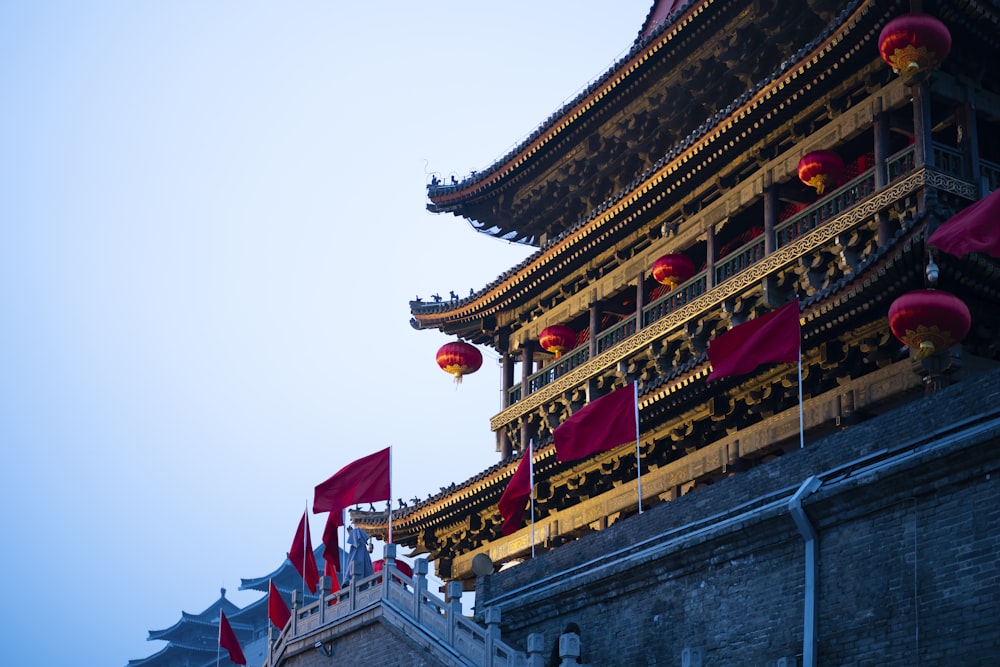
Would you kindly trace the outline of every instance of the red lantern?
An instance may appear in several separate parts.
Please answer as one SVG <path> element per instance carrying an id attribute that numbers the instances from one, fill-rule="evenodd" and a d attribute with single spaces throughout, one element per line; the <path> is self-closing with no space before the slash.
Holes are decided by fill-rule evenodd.
<path id="1" fill-rule="evenodd" d="M 576 346 L 577 334 L 569 327 L 565 325 L 554 325 L 544 328 L 539 336 L 539 343 L 545 351 L 553 352 L 556 359 L 560 357 L 562 353 Z"/>
<path id="2" fill-rule="evenodd" d="M 454 376 L 456 383 L 461 383 L 463 375 L 475 372 L 481 367 L 483 359 L 479 350 L 472 345 L 463 341 L 457 341 L 443 345 L 438 351 L 436 357 L 437 364 L 446 372 Z"/>
<path id="3" fill-rule="evenodd" d="M 935 67 L 947 57 L 951 47 L 951 36 L 946 26 L 941 21 L 929 15 L 916 13 L 903 15 L 889 22 L 881 31 L 878 42 L 879 50 L 882 57 L 899 74 L 906 85 L 918 81 L 914 77 Z"/>
<path id="4" fill-rule="evenodd" d="M 669 254 L 659 257 L 654 263 L 652 269 L 652 277 L 659 283 L 668 287 L 672 290 L 689 279 L 694 275 L 695 269 L 693 262 L 686 256 L 679 254 Z"/>
<path id="5" fill-rule="evenodd" d="M 917 358 L 922 358 L 940 350 L 946 350 L 964 339 L 971 327 L 971 317 L 969 309 L 963 301 L 950 293 L 932 289 L 922 289 L 909 292 L 896 299 L 890 306 L 888 317 L 891 330 L 898 339 L 915 350 Z"/>
<path id="6" fill-rule="evenodd" d="M 798 163 L 798 176 L 803 183 L 816 189 L 817 194 L 822 195 L 825 190 L 838 184 L 844 171 L 844 163 L 837 153 L 827 150 L 818 150 L 806 154 Z"/>

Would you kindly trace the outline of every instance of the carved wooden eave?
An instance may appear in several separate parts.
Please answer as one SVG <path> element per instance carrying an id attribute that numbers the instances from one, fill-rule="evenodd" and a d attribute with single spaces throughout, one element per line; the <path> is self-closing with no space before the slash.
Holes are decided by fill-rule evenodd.
<path id="1" fill-rule="evenodd" d="M 634 247 L 649 242 L 650 229 L 656 229 L 667 213 L 700 188 L 703 200 L 716 197 L 705 190 L 717 191 L 719 171 L 744 162 L 750 148 L 767 140 L 768 134 L 804 107 L 803 97 L 812 97 L 850 76 L 884 75 L 884 65 L 878 62 L 873 38 L 890 15 L 871 11 L 872 2 L 859 2 L 853 12 L 844 12 L 816 39 L 719 112 L 704 120 L 696 129 L 619 192 L 498 279 L 469 297 L 441 302 L 411 301 L 411 324 L 418 329 L 437 329 L 466 338 L 476 343 L 496 345 L 496 328 L 521 326 L 517 318 L 540 296 L 550 293 L 565 297 L 558 289 L 569 276 L 599 262 L 595 257 L 611 255 L 611 264 L 618 264 L 615 255 L 629 257 Z M 819 137 L 803 137 L 795 149 L 795 160 L 820 141 Z M 774 180 L 787 179 L 794 173 L 794 166 L 782 160 Z M 743 183 L 759 192 L 760 183 Z M 583 289 L 578 283 L 572 289 Z"/>
<path id="2" fill-rule="evenodd" d="M 804 35 L 819 35 L 843 18 L 842 8 L 859 4 L 830 1 L 788 4 L 767 0 L 749 3 L 738 0 L 701 0 L 687 3 L 682 10 L 637 41 L 630 53 L 576 98 L 554 114 L 523 143 L 486 170 L 455 184 L 433 183 L 429 186 L 430 210 L 464 216 L 477 229 L 505 239 L 537 245 L 565 229 L 589 207 L 596 207 L 649 167 L 676 142 L 681 142 L 732 100 L 775 71 L 784 62 L 799 60 Z"/>

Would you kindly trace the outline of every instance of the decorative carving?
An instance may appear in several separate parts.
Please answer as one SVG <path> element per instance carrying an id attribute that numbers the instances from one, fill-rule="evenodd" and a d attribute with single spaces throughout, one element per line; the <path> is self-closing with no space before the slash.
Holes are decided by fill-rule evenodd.
<path id="1" fill-rule="evenodd" d="M 765 278 L 774 277 L 806 255 L 827 245 L 835 238 L 871 221 L 877 213 L 930 185 L 974 199 L 975 187 L 961 180 L 931 169 L 923 168 L 893 183 L 870 198 L 790 242 L 738 274 L 693 299 L 669 315 L 641 329 L 636 333 L 511 406 L 491 419 L 491 428 L 495 430 L 593 378 L 617 368 L 618 363 L 638 353 L 655 341 L 678 331 L 689 323 L 720 306 L 724 301 L 756 287 Z"/>

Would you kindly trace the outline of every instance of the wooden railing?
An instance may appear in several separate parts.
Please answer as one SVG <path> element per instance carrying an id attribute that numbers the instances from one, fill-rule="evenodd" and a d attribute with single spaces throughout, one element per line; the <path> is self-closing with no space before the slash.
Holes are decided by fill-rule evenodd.
<path id="1" fill-rule="evenodd" d="M 597 351 L 600 353 L 620 342 L 626 338 L 634 334 L 636 330 L 635 321 L 635 316 L 625 319 L 599 334 L 597 338 Z"/>
<path id="2" fill-rule="evenodd" d="M 702 271 L 686 282 L 682 284 L 662 297 L 654 301 L 650 305 L 643 309 L 643 325 L 646 326 L 668 315 L 694 298 L 704 293 L 706 289 L 707 279 L 706 271 Z"/>
<path id="3" fill-rule="evenodd" d="M 981 175 L 985 185 L 991 192 L 1000 188 L 1000 165 L 984 160 L 981 163 Z M 981 193 L 982 197 L 987 193 Z"/>
<path id="4" fill-rule="evenodd" d="M 784 246 L 871 196 L 875 190 L 875 182 L 874 169 L 870 169 L 830 193 L 810 206 L 775 227 L 776 244 L 779 248 Z"/>

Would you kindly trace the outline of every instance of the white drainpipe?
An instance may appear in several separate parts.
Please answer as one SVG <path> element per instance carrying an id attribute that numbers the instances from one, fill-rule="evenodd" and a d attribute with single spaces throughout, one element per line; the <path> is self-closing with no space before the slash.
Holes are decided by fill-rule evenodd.
<path id="1" fill-rule="evenodd" d="M 816 667 L 816 644 L 817 577 L 818 561 L 817 534 L 802 507 L 802 499 L 814 492 L 821 486 L 822 481 L 814 475 L 806 479 L 788 501 L 788 509 L 800 533 L 805 541 L 805 573 L 804 606 L 803 667 Z"/>

